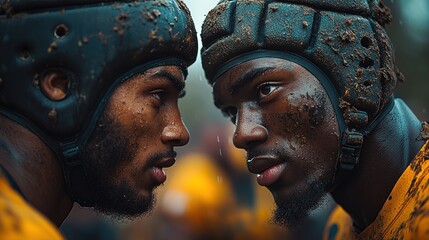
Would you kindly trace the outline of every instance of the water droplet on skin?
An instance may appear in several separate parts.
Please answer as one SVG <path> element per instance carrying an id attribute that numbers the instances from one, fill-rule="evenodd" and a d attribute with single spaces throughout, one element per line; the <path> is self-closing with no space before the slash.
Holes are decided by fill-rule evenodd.
<path id="1" fill-rule="evenodd" d="M 217 136 L 217 141 L 219 144 L 220 141 L 219 136 Z"/>
<path id="2" fill-rule="evenodd" d="M 219 147 L 219 154 L 222 158 L 222 151 Z"/>

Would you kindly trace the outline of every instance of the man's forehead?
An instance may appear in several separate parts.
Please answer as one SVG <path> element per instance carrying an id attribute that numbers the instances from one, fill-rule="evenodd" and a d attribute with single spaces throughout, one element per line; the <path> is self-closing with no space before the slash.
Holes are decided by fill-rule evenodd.
<path id="1" fill-rule="evenodd" d="M 297 66 L 297 64 L 290 61 L 284 59 L 274 58 L 256 58 L 258 59 L 253 59 L 243 63 L 238 64 L 227 71 L 214 81 L 213 88 L 217 85 L 216 83 L 220 80 L 227 79 L 230 81 L 240 81 L 249 80 L 264 74 L 269 71 L 283 70 L 290 71 L 294 70 Z"/>
<path id="2" fill-rule="evenodd" d="M 133 82 L 138 82 L 153 83 L 160 82 L 159 79 L 164 79 L 168 81 L 179 91 L 182 91 L 185 87 L 184 70 L 178 66 L 173 65 L 169 66 L 159 66 L 148 69 L 129 78 L 129 80 L 133 80 Z"/>
<path id="3" fill-rule="evenodd" d="M 236 79 L 240 78 L 243 73 L 252 71 L 258 68 L 262 69 L 267 68 L 274 69 L 293 70 L 298 64 L 285 59 L 278 58 L 272 57 L 265 57 L 261 58 L 257 58 L 253 59 L 243 62 L 231 67 L 221 75 L 215 80 L 213 86 L 214 86 L 219 79 L 223 78 Z"/>

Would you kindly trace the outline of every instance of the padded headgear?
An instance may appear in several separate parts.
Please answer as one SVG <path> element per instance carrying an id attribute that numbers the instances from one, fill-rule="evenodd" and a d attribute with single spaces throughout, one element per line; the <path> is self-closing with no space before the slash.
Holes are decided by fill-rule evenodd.
<path id="1" fill-rule="evenodd" d="M 64 161 L 66 178 L 73 199 L 83 205 L 92 205 L 79 192 L 82 187 L 74 184 L 82 177 L 73 177 L 76 165 L 81 165 L 79 154 L 93 130 L 99 117 L 112 93 L 125 80 L 152 67 L 164 65 L 179 65 L 186 73 L 186 68 L 195 61 L 197 52 L 196 32 L 189 11 L 181 0 L 132 0 L 127 1 L 95 0 L 0 0 L 0 112 L 32 130 L 48 144 Z M 70 88 L 65 99 L 55 102 L 43 94 L 39 86 L 39 80 L 50 70 L 61 71 L 70 81 Z"/>
<path id="2" fill-rule="evenodd" d="M 214 83 L 219 76 L 220 70 L 241 56 L 260 51 L 283 52 L 288 54 L 297 55 L 309 61 L 322 71 L 333 86 L 335 96 L 329 96 L 332 102 L 339 103 L 333 108 L 340 108 L 342 114 L 336 117 L 344 120 L 347 129 L 343 129 L 343 140 L 357 146 L 350 150 L 351 159 L 345 160 L 344 168 L 353 168 L 359 157 L 359 149 L 362 144 L 363 138 L 376 124 L 380 121 L 380 114 L 391 101 L 392 95 L 398 80 L 402 77 L 395 65 L 393 49 L 391 42 L 382 26 L 391 20 L 390 10 L 377 0 L 353 0 L 349 1 L 337 0 L 265 0 L 222 0 L 216 7 L 209 12 L 203 25 L 201 34 L 203 45 L 201 51 L 203 68 L 210 84 Z M 355 128 L 362 136 L 352 136 Z M 391 103 L 386 111 L 391 110 Z"/>

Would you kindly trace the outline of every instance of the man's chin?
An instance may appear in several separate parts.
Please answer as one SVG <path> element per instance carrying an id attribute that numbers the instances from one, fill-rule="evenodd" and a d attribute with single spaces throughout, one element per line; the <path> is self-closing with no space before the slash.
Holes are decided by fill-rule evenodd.
<path id="1" fill-rule="evenodd" d="M 292 206 L 294 204 L 288 204 L 288 206 L 283 205 L 279 206 L 274 210 L 273 215 L 271 221 L 272 222 L 277 225 L 281 226 L 287 229 L 293 229 L 297 227 L 309 214 L 310 210 L 306 210 L 298 208 L 296 205 Z"/>
<path id="2" fill-rule="evenodd" d="M 288 199 L 276 198 L 276 204 L 277 206 L 273 213 L 271 221 L 275 224 L 279 225 L 288 229 L 294 228 L 300 223 L 308 217 L 311 211 L 317 208 L 322 204 L 324 199 L 327 195 L 323 185 L 316 183 L 311 184 L 307 190 L 302 192 L 298 191 L 290 197 Z"/>
<path id="3" fill-rule="evenodd" d="M 155 202 L 155 198 L 153 192 L 150 196 L 144 197 L 131 196 L 126 194 L 116 195 L 116 197 L 111 197 L 98 201 L 94 207 L 94 209 L 98 212 L 108 215 L 117 220 L 123 221 L 132 220 L 136 218 L 149 215 L 154 206 Z"/>

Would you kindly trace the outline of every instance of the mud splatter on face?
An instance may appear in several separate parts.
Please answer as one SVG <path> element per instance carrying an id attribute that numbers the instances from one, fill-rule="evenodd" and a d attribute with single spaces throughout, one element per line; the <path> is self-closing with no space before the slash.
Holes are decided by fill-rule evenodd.
<path id="1" fill-rule="evenodd" d="M 326 116 L 326 111 L 325 107 L 326 101 L 326 97 L 324 93 L 320 90 L 315 91 L 315 96 L 311 98 L 311 99 L 313 103 L 309 107 L 307 104 L 309 119 L 309 121 L 312 125 L 317 126 L 321 124 L 324 120 Z"/>
<path id="2" fill-rule="evenodd" d="M 307 140 L 305 136 L 311 131 L 311 127 L 315 127 L 323 123 L 326 117 L 326 107 L 325 107 L 327 100 L 326 96 L 322 90 L 315 90 L 314 94 L 310 95 L 309 93 L 300 95 L 301 100 L 299 100 L 299 104 L 291 104 L 292 100 L 297 95 L 292 93 L 289 97 L 290 101 L 285 102 L 287 111 L 279 114 L 277 113 L 272 114 L 271 118 L 274 118 L 274 115 L 278 115 L 278 119 L 282 119 L 281 125 L 285 136 L 291 136 L 291 134 L 298 137 L 300 139 L 300 143 L 304 144 Z M 310 123 L 308 125 L 304 124 L 306 122 Z"/>

